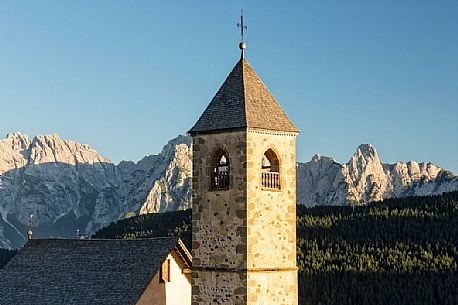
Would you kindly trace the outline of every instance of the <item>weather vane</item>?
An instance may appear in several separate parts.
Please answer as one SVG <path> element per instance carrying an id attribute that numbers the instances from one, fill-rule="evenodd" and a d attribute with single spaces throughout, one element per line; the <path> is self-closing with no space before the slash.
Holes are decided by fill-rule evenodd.
<path id="1" fill-rule="evenodd" d="M 244 52 L 246 48 L 246 45 L 244 35 L 244 30 L 248 29 L 247 28 L 247 27 L 244 23 L 243 9 L 241 9 L 241 17 L 240 15 L 241 22 L 239 23 L 237 23 L 237 28 L 238 26 L 241 30 L 241 41 L 239 45 L 239 47 L 242 51 L 242 55 L 241 53 L 242 58 L 244 58 Z"/>

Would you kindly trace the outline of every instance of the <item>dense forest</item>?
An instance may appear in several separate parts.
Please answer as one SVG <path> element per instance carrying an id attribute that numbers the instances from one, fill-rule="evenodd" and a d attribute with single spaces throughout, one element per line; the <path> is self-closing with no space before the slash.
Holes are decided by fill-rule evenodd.
<path id="1" fill-rule="evenodd" d="M 388 304 L 392 305 L 401 304 L 458 304 L 458 191 L 437 196 L 397 198 L 376 202 L 363 206 L 320 206 L 312 208 L 297 207 L 297 259 L 300 270 L 299 277 L 299 299 L 301 305 L 313 305 L 349 304 L 353 305 Z M 191 245 L 191 210 L 159 214 L 149 214 L 127 218 L 112 224 L 96 233 L 95 238 L 140 238 L 158 236 L 180 236 L 188 247 Z"/>
<path id="2" fill-rule="evenodd" d="M 179 236 L 188 248 L 191 249 L 191 210 L 187 210 L 183 211 L 179 211 L 162 213 L 153 213 L 130 217 L 120 220 L 119 221 L 99 230 L 93 237 L 94 238 L 111 239 L 109 238 L 122 239 L 131 239 L 152 237 L 173 236 Z"/>
<path id="3" fill-rule="evenodd" d="M 297 254 L 300 271 L 299 289 L 300 293 L 300 304 L 391 304 L 458 304 L 458 192 L 454 192 L 432 197 L 412 197 L 391 199 L 362 206 L 298 208 L 297 215 Z"/>
<path id="4" fill-rule="evenodd" d="M 297 257 L 300 270 L 299 279 L 300 304 L 352 304 L 391 304 L 458 304 L 458 191 L 440 196 L 414 197 L 391 199 L 362 206 L 320 206 L 312 208 L 297 206 Z M 144 215 L 123 220 L 99 231 L 95 236 L 101 238 L 132 238 L 169 235 L 180 235 L 190 246 L 191 211 L 182 211 L 172 213 Z"/>

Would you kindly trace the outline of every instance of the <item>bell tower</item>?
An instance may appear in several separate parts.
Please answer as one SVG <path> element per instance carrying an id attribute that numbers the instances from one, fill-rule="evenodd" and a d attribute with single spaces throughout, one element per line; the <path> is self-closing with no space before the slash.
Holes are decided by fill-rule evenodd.
<path id="1" fill-rule="evenodd" d="M 189 132 L 193 139 L 192 218 L 192 305 L 221 304 L 296 305 L 298 301 L 296 255 L 296 138 L 299 132 L 244 57 L 246 45 L 242 38 L 242 56 L 197 122 Z"/>

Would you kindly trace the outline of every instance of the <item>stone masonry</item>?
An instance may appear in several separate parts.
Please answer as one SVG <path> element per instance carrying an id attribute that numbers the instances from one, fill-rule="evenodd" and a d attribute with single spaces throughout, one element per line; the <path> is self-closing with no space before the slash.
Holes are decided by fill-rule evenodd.
<path id="1" fill-rule="evenodd" d="M 192 217 L 192 254 L 193 258 L 192 275 L 192 305 L 222 304 L 227 305 L 298 305 L 296 254 L 296 138 L 298 131 L 245 59 L 241 58 L 198 121 L 189 132 L 193 138 Z M 264 188 L 262 184 L 262 160 L 267 150 L 274 152 L 279 165 L 274 177 L 279 177 L 279 187 Z M 214 160 L 221 155 L 222 150 L 229 161 L 229 186 L 211 190 L 210 183 L 215 166 Z"/>
<path id="2" fill-rule="evenodd" d="M 233 132 L 198 135 L 193 138 L 193 299 L 193 305 L 214 304 L 227 304 L 292 305 L 297 304 L 296 234 L 295 229 L 296 204 L 295 191 L 295 139 L 296 135 L 268 131 L 251 130 Z M 280 161 L 281 190 L 264 190 L 261 185 L 261 165 L 262 157 L 267 149 L 275 150 Z M 230 185 L 228 189 L 220 190 L 209 190 L 210 175 L 212 168 L 212 156 L 221 149 L 228 153 L 230 168 Z"/>
<path id="3" fill-rule="evenodd" d="M 246 304 L 247 294 L 246 288 L 247 280 L 242 270 L 246 270 L 247 262 L 247 250 L 246 191 L 246 132 L 240 132 L 221 133 L 201 135 L 193 137 L 193 197 L 192 234 L 193 268 L 192 276 L 193 280 L 193 305 L 202 304 Z M 212 157 L 220 149 L 224 150 L 229 158 L 230 170 L 229 179 L 230 185 L 227 190 L 209 190 L 210 175 L 212 168 Z"/>
<path id="4" fill-rule="evenodd" d="M 247 234 L 248 304 L 263 304 L 290 305 L 297 304 L 296 234 L 296 146 L 295 142 L 296 134 L 292 134 L 257 130 L 249 130 L 247 140 Z M 280 190 L 263 189 L 261 182 L 261 163 L 264 152 L 271 148 L 277 155 L 280 161 Z"/>

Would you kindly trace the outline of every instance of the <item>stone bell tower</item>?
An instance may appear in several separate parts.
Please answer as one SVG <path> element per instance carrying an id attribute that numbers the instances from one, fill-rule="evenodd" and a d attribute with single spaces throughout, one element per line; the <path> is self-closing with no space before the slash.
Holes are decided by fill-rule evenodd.
<path id="1" fill-rule="evenodd" d="M 192 301 L 192 305 L 225 304 L 294 305 L 298 303 L 297 288 L 296 245 L 296 137 L 299 131 L 288 118 L 275 99 L 245 59 L 243 52 L 247 45 L 241 40 L 242 56 L 217 93 L 189 133 L 193 137 L 192 220 Z"/>

